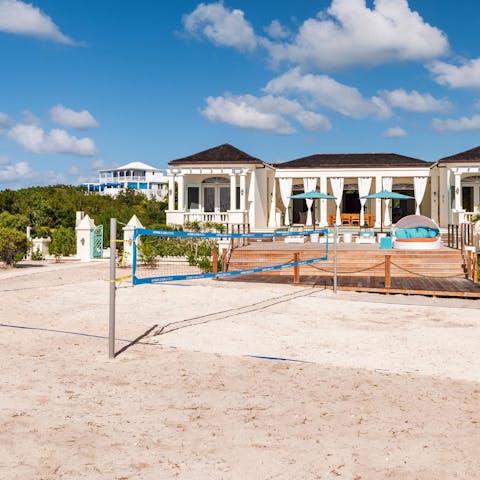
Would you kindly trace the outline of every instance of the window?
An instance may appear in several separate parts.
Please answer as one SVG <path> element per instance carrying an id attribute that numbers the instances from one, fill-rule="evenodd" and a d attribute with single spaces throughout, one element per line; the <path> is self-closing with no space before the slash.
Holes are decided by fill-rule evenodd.
<path id="1" fill-rule="evenodd" d="M 199 187 L 197 186 L 190 186 L 188 187 L 187 188 L 187 209 L 190 210 L 197 210 L 200 208 L 199 201 Z"/>

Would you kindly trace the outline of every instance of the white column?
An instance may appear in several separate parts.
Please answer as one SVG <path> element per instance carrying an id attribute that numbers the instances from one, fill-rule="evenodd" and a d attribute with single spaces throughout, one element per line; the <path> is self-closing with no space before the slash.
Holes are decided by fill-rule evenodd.
<path id="1" fill-rule="evenodd" d="M 461 178 L 461 174 L 457 173 L 455 175 L 455 210 L 457 211 L 461 211 L 462 209 L 462 195 Z"/>
<path id="2" fill-rule="evenodd" d="M 230 210 L 233 211 L 237 210 L 236 201 L 236 175 L 232 173 L 231 175 L 230 173 Z"/>
<path id="3" fill-rule="evenodd" d="M 437 172 L 432 169 L 431 172 L 431 188 L 430 192 L 431 208 L 431 218 L 439 225 L 438 211 L 439 199 L 440 194 L 439 191 L 439 187 L 438 176 Z"/>
<path id="4" fill-rule="evenodd" d="M 480 185 L 477 181 L 474 185 L 473 189 L 473 203 L 474 203 L 473 207 L 475 212 L 479 211 L 478 210 L 479 205 L 480 201 Z"/>
<path id="5" fill-rule="evenodd" d="M 326 199 L 322 199 L 321 201 L 320 199 L 320 227 L 324 227 L 328 226 L 327 211 L 327 201 Z M 325 176 L 321 176 L 320 179 L 320 192 L 325 194 L 329 193 L 327 191 L 327 177 Z"/>
<path id="6" fill-rule="evenodd" d="M 239 207 L 241 211 L 245 211 L 246 207 L 246 173 L 241 173 L 240 176 L 240 205 Z"/>
<path id="7" fill-rule="evenodd" d="M 182 211 L 181 212 L 185 211 L 184 194 L 185 187 L 184 182 L 184 178 L 183 174 L 181 174 L 177 176 L 178 188 L 178 211 Z"/>
<path id="8" fill-rule="evenodd" d="M 174 179 L 174 175 L 169 173 L 168 178 L 168 210 L 172 212 L 175 208 L 175 196 Z"/>
<path id="9" fill-rule="evenodd" d="M 375 227 L 378 228 L 381 226 L 382 207 L 382 203 L 381 199 L 375 199 Z M 381 191 L 382 191 L 382 176 L 376 176 L 375 179 L 375 192 L 377 193 Z"/>
<path id="10" fill-rule="evenodd" d="M 277 178 L 273 177 L 273 181 L 270 202 L 270 207 L 269 214 L 268 227 L 270 228 L 274 228 L 278 226 L 281 226 L 276 224 L 276 179 Z"/>

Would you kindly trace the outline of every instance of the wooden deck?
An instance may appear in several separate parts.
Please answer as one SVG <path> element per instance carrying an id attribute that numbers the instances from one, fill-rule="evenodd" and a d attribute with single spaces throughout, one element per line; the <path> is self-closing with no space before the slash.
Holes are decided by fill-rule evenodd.
<path id="1" fill-rule="evenodd" d="M 390 293 L 473 298 L 480 298 L 480 286 L 467 279 L 461 251 L 444 247 L 434 251 L 414 251 L 382 250 L 376 245 L 339 244 L 337 251 L 337 289 L 342 290 L 361 291 L 381 293 Z M 320 244 L 286 244 L 282 242 L 257 242 L 234 250 L 230 259 L 228 270 L 240 270 L 291 262 L 297 253 L 300 260 L 319 257 L 325 254 L 325 246 Z M 328 260 L 298 267 L 297 271 L 289 267 L 272 272 L 234 277 L 231 281 L 264 282 L 271 283 L 294 283 L 294 274 L 298 275 L 298 285 L 311 285 L 327 288 L 333 288 L 333 253 L 331 246 Z"/>

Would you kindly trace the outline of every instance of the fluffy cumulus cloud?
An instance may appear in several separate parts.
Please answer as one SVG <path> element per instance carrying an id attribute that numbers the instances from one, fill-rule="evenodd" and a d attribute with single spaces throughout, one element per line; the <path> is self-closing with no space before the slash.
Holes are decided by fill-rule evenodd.
<path id="1" fill-rule="evenodd" d="M 384 132 L 383 136 L 389 138 L 399 138 L 408 136 L 408 134 L 405 130 L 400 127 L 391 127 Z"/>
<path id="2" fill-rule="evenodd" d="M 327 130 L 331 128 L 329 120 L 322 115 L 304 110 L 300 103 L 285 98 L 268 95 L 261 97 L 250 95 L 242 95 L 238 96 L 228 94 L 218 97 L 207 97 L 207 107 L 200 112 L 212 122 L 225 123 L 239 127 L 265 131 L 280 134 L 293 134 L 296 130 L 284 116 L 290 116 L 295 119 L 307 130 Z"/>
<path id="3" fill-rule="evenodd" d="M 443 62 L 437 61 L 431 63 L 428 68 L 433 75 L 436 82 L 453 88 L 480 88 L 480 58 L 476 58 L 468 61 L 459 66 L 454 65 Z"/>
<path id="4" fill-rule="evenodd" d="M 34 125 L 30 125 L 18 124 L 8 131 L 8 137 L 24 147 L 29 152 L 41 154 L 49 154 L 53 153 L 78 155 L 83 156 L 92 156 L 96 154 L 96 149 L 95 144 L 91 138 L 78 138 L 61 129 L 53 129 L 47 133 L 41 128 Z"/>
<path id="5" fill-rule="evenodd" d="M 310 18 L 303 23 L 292 42 L 274 42 L 263 38 L 262 44 L 266 47 L 274 61 L 287 61 L 299 64 L 313 66 L 324 69 L 336 69 L 353 65 L 376 65 L 388 62 L 416 60 L 423 61 L 435 58 L 449 51 L 448 39 L 441 30 L 425 22 L 418 12 L 411 10 L 407 0 L 374 0 L 372 9 L 368 7 L 365 0 L 333 0 L 329 8 L 324 12 L 320 12 L 316 18 Z"/>
<path id="6" fill-rule="evenodd" d="M 365 118 L 370 117 L 382 119 L 391 117 L 391 110 L 382 98 L 376 97 L 366 98 L 355 88 L 343 84 L 326 75 L 302 74 L 299 68 L 297 67 L 270 81 L 265 88 L 265 91 L 271 94 L 279 94 L 290 93 L 303 95 L 316 104 L 329 108 L 349 117 L 356 118 Z"/>
<path id="7" fill-rule="evenodd" d="M 265 29 L 265 31 L 271 38 L 276 39 L 284 39 L 290 36 L 290 31 L 285 27 L 277 20 L 275 18 Z"/>
<path id="8" fill-rule="evenodd" d="M 200 3 L 193 12 L 183 17 L 183 22 L 185 30 L 190 34 L 206 38 L 215 44 L 222 46 L 233 47 L 243 51 L 247 51 L 255 49 L 257 42 L 255 34 L 253 29 L 249 22 L 245 20 L 243 11 L 238 9 L 231 10 L 225 7 L 222 2 L 208 4 Z"/>
<path id="9" fill-rule="evenodd" d="M 53 122 L 65 127 L 69 128 L 82 129 L 95 128 L 99 126 L 98 122 L 95 119 L 87 110 L 76 111 L 59 104 L 54 107 L 50 110 L 50 116 Z"/>
<path id="10" fill-rule="evenodd" d="M 61 32 L 49 16 L 44 13 L 38 8 L 29 3 L 18 0 L 0 0 L 0 31 L 10 33 L 23 35 L 52 40 L 67 45 L 75 45 L 76 42 Z"/>
<path id="11" fill-rule="evenodd" d="M 462 117 L 458 119 L 434 119 L 432 123 L 434 130 L 441 132 L 454 131 L 452 132 L 467 131 L 473 131 L 480 130 L 480 115 L 475 115 L 469 118 L 467 117 Z"/>
<path id="12" fill-rule="evenodd" d="M 397 89 L 390 91 L 386 90 L 379 92 L 381 97 L 392 107 L 402 109 L 408 111 L 424 113 L 429 112 L 444 112 L 451 109 L 451 103 L 445 99 L 436 99 L 430 93 L 422 94 L 415 90 L 408 92 L 403 89 Z"/>
<path id="13" fill-rule="evenodd" d="M 19 182 L 25 179 L 29 179 L 33 177 L 34 173 L 29 163 L 24 161 L 16 163 L 11 163 L 7 156 L 0 156 L 0 182 L 4 183 Z"/>

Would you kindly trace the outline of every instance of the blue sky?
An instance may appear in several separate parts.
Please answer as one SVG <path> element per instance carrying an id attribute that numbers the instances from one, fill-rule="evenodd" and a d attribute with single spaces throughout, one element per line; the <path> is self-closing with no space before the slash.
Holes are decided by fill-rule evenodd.
<path id="1" fill-rule="evenodd" d="M 232 0 L 221 2 L 176 1 L 50 0 L 0 0 L 0 189 L 55 183 L 79 183 L 96 178 L 96 170 L 139 160 L 165 169 L 167 161 L 227 142 L 268 162 L 290 160 L 315 153 L 338 152 L 394 152 L 431 161 L 480 145 L 480 43 L 478 39 L 479 2 L 472 0 L 454 2 L 447 0 L 292 0 L 274 1 Z"/>

